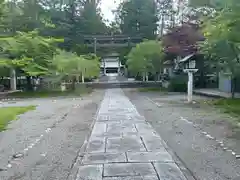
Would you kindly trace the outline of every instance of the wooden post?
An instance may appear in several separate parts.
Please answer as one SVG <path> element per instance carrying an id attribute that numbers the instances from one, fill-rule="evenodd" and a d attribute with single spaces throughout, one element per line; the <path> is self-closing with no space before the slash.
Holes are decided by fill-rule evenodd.
<path id="1" fill-rule="evenodd" d="M 98 39 L 94 38 L 94 54 L 97 54 L 97 40 Z"/>
<path id="2" fill-rule="evenodd" d="M 11 68 L 10 73 L 11 73 L 10 76 L 11 80 L 10 78 L 10 86 L 12 91 L 15 91 L 17 88 L 16 76 L 16 72 L 14 68 Z"/>

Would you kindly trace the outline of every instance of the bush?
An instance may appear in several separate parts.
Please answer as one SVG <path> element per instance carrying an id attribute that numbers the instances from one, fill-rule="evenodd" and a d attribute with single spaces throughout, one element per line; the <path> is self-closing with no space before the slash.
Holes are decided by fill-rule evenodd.
<path id="1" fill-rule="evenodd" d="M 170 83 L 168 89 L 169 91 L 176 92 L 187 92 L 187 81 L 188 81 L 186 76 L 179 76 L 175 77 L 171 79 L 170 78 Z"/>

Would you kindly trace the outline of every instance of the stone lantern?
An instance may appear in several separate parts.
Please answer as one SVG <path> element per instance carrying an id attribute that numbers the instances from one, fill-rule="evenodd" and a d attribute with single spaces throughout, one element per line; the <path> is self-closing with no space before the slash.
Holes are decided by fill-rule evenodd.
<path id="1" fill-rule="evenodd" d="M 180 59 L 180 63 L 184 63 L 184 69 L 183 71 L 188 74 L 188 102 L 190 103 L 192 102 L 193 92 L 193 74 L 197 72 L 199 70 L 196 67 L 196 61 L 193 57 L 196 55 L 194 54 L 192 54 L 187 56 L 181 60 Z"/>

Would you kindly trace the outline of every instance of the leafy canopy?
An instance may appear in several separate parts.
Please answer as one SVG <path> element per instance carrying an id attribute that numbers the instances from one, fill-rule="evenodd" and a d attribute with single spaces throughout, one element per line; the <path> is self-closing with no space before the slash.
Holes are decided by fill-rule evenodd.
<path id="1" fill-rule="evenodd" d="M 117 18 L 117 23 L 120 28 L 122 33 L 125 34 L 133 36 L 139 35 L 139 34 L 143 37 L 147 39 L 151 39 L 155 38 L 155 33 L 157 29 L 158 24 L 157 26 L 158 18 L 157 13 L 156 2 L 153 0 L 126 0 L 128 1 L 123 1 L 119 6 L 116 12 Z"/>
<path id="2" fill-rule="evenodd" d="M 3 66 L 11 67 L 19 69 L 28 75 L 34 76 L 47 74 L 48 72 L 49 65 L 52 59 L 57 52 L 56 42 L 57 43 L 62 40 L 59 40 L 51 38 L 46 38 L 39 36 L 37 32 L 33 31 L 28 33 L 20 32 L 16 35 L 12 37 L 0 38 L 1 46 L 0 44 L 1 52 L 1 57 L 0 63 Z"/>
<path id="3" fill-rule="evenodd" d="M 215 17 L 208 20 L 204 23 L 203 29 L 204 35 L 206 39 L 203 43 L 200 44 L 200 51 L 210 58 L 214 64 L 222 70 L 222 71 L 229 72 L 234 76 L 240 73 L 239 69 L 240 67 L 240 61 L 239 57 L 240 51 L 240 38 L 239 34 L 240 24 L 240 14 L 239 10 L 240 6 L 240 2 L 236 0 L 230 0 L 226 7 L 217 13 Z"/>
<path id="4" fill-rule="evenodd" d="M 129 70 L 133 73 L 135 74 L 139 73 L 154 72 L 152 73 L 160 72 L 161 68 L 162 68 L 163 58 L 164 54 L 162 46 L 160 42 L 152 40 L 148 41 L 145 41 L 137 45 L 136 47 L 132 48 L 132 49 L 128 55 L 127 65 Z"/>
<path id="5" fill-rule="evenodd" d="M 68 77 L 71 79 L 74 77 L 79 77 L 80 75 L 84 75 L 85 78 L 92 78 L 99 75 L 100 69 L 99 61 L 97 57 L 95 56 L 90 55 L 88 56 L 79 56 L 74 53 L 64 51 L 60 51 L 59 54 L 54 57 L 53 61 L 52 65 L 53 64 L 54 69 L 56 69 L 58 77 L 60 74 L 63 78 Z"/>

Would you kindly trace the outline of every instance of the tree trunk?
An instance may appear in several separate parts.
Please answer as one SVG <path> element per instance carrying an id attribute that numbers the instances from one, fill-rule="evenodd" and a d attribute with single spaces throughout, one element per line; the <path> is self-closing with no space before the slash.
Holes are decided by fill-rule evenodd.
<path id="1" fill-rule="evenodd" d="M 27 76 L 26 78 L 27 84 L 26 88 L 28 92 L 29 91 L 33 91 L 33 88 L 31 80 L 31 76 Z"/>
<path id="2" fill-rule="evenodd" d="M 14 91 L 15 90 L 17 89 L 17 82 L 16 71 L 13 67 L 10 71 L 11 75 L 10 73 L 11 80 L 10 78 L 10 86 L 11 88 L 10 89 Z"/>
<path id="3" fill-rule="evenodd" d="M 234 75 L 231 79 L 231 97 L 234 98 L 235 98 L 236 82 L 236 78 Z"/>
<path id="4" fill-rule="evenodd" d="M 155 73 L 154 80 L 155 82 L 158 81 L 158 73 Z"/>
<path id="5" fill-rule="evenodd" d="M 164 28 L 165 24 L 165 21 L 164 23 L 165 19 L 164 14 L 162 14 L 161 19 L 161 29 L 160 32 L 162 38 L 163 36 L 164 30 L 165 26 Z"/>
<path id="6" fill-rule="evenodd" d="M 160 81 L 161 79 L 161 73 L 159 73 L 161 72 L 157 73 L 157 81 Z"/>
<path id="7" fill-rule="evenodd" d="M 142 73 L 142 80 L 145 81 L 145 73 Z"/>
<path id="8" fill-rule="evenodd" d="M 74 91 L 75 91 L 76 87 L 76 77 L 73 77 L 72 80 L 71 90 Z"/>
<path id="9" fill-rule="evenodd" d="M 147 72 L 146 74 L 146 81 L 148 82 L 149 79 L 148 74 Z"/>
<path id="10" fill-rule="evenodd" d="M 60 11 L 64 10 L 63 9 L 63 0 L 60 0 Z"/>
<path id="11" fill-rule="evenodd" d="M 1 77 L 0 80 L 0 84 L 4 83 L 3 82 L 4 77 Z"/>
<path id="12" fill-rule="evenodd" d="M 85 83 L 85 78 L 83 72 L 82 75 L 82 83 Z"/>

